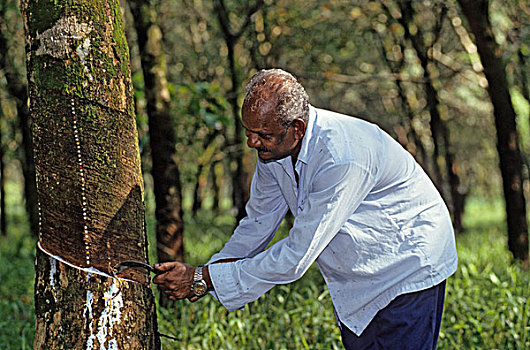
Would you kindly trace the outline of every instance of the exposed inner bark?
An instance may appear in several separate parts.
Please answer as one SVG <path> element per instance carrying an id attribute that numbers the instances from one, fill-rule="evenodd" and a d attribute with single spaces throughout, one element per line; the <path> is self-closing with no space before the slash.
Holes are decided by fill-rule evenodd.
<path id="1" fill-rule="evenodd" d="M 160 345 L 156 333 L 150 330 L 156 329 L 156 312 L 152 300 L 152 293 L 149 287 L 138 283 L 107 277 L 72 267 L 59 261 L 37 249 L 37 263 L 42 273 L 38 274 L 35 286 L 36 293 L 35 298 L 36 314 L 41 316 L 36 319 L 35 349 L 98 349 L 102 348 L 131 349 L 159 349 Z M 68 315 L 79 315 L 74 319 Z M 120 346 L 126 343 L 126 347 Z"/>

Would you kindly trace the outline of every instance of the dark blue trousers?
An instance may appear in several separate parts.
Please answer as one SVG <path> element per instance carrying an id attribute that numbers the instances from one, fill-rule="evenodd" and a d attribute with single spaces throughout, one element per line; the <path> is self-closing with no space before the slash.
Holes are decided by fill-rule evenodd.
<path id="1" fill-rule="evenodd" d="M 432 350 L 436 349 L 443 309 L 445 289 L 445 281 L 428 289 L 411 293 L 403 294 L 394 299 L 388 306 L 378 312 L 366 329 L 358 336 L 349 330 L 345 325 L 341 323 L 341 338 L 346 350 L 361 350 L 365 349 L 376 350 L 390 349 L 395 350 Z"/>

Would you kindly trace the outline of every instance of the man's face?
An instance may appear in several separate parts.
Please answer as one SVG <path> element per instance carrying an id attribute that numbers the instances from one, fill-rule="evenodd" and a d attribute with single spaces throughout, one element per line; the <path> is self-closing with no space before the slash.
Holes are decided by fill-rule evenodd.
<path id="1" fill-rule="evenodd" d="M 252 110 L 246 106 L 243 106 L 242 115 L 242 124 L 246 131 L 247 141 L 248 147 L 257 149 L 259 158 L 264 161 L 278 160 L 286 157 L 292 155 L 296 157 L 299 151 L 301 144 L 301 137 L 295 125 L 291 124 L 287 128 L 274 118 L 275 108 L 276 103 L 263 102 L 258 109 Z"/>

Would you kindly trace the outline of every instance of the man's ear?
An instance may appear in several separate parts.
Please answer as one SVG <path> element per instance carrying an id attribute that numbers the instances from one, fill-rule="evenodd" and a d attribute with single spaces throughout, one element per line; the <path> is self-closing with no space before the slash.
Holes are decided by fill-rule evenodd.
<path id="1" fill-rule="evenodd" d="M 302 139 L 305 134 L 306 128 L 306 122 L 299 118 L 297 118 L 292 121 L 292 126 L 294 130 L 295 134 L 295 138 L 300 139 Z"/>

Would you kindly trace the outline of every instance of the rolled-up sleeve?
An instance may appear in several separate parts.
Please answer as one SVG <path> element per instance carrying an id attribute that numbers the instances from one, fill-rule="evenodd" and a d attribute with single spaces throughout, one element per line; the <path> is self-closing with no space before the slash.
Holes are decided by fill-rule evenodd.
<path id="1" fill-rule="evenodd" d="M 256 299 L 277 284 L 284 284 L 292 282 L 300 278 L 318 257 L 370 191 L 374 184 L 374 180 L 367 168 L 353 163 L 336 164 L 332 161 L 327 161 L 315 174 L 307 193 L 307 198 L 296 216 L 294 224 L 287 237 L 265 250 L 252 257 L 230 263 L 210 265 L 210 275 L 220 301 L 228 310 L 235 310 Z M 256 239 L 252 238 L 247 250 L 256 243 Z M 271 229 L 272 221 L 267 227 Z"/>

